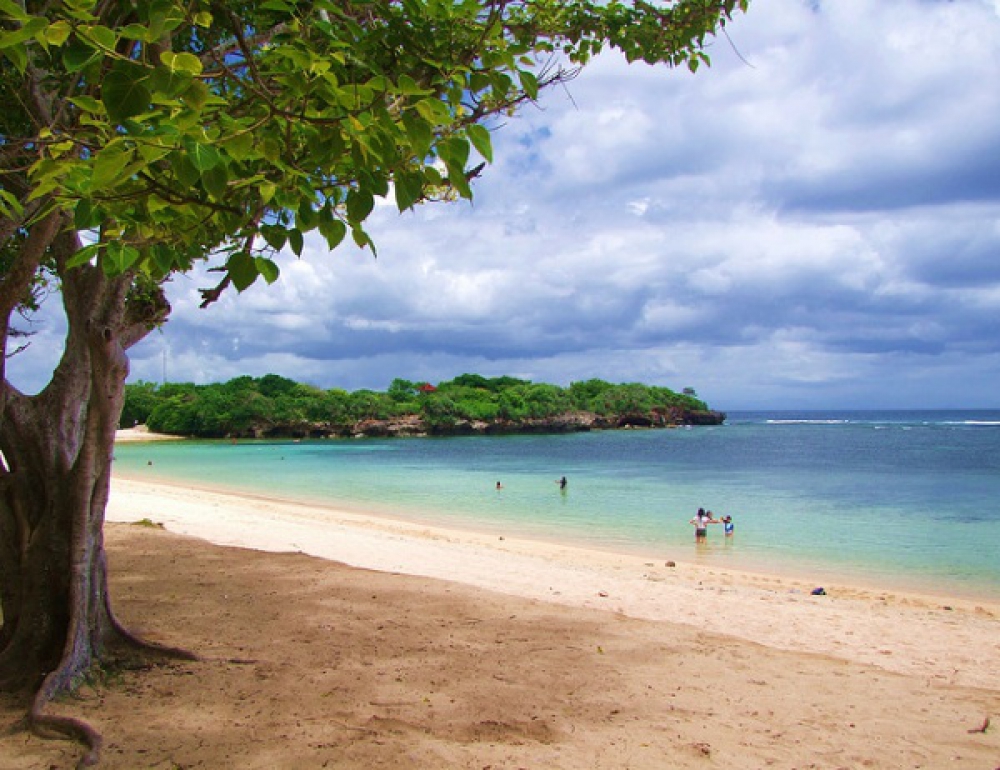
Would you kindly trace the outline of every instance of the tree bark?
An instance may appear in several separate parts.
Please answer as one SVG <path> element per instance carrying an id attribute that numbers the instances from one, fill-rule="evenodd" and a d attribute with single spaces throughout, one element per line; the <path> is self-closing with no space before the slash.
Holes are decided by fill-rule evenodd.
<path id="1" fill-rule="evenodd" d="M 108 277 L 97 267 L 85 266 L 63 271 L 65 259 L 77 249 L 76 235 L 65 231 L 53 239 L 50 250 L 56 257 L 68 327 L 63 355 L 47 387 L 36 396 L 25 396 L 4 380 L 0 442 L 4 462 L 0 470 L 0 599 L 2 610 L 0 633 L 0 686 L 9 689 L 30 688 L 37 691 L 31 714 L 34 723 L 83 738 L 92 747 L 85 760 L 95 758 L 100 736 L 77 720 L 41 716 L 41 708 L 58 692 L 70 690 L 120 646 L 136 642 L 114 619 L 109 598 L 103 531 L 105 509 L 109 494 L 115 430 L 121 410 L 128 365 L 125 350 L 165 319 L 170 309 L 157 286 L 138 300 L 134 296 L 134 275 Z"/>

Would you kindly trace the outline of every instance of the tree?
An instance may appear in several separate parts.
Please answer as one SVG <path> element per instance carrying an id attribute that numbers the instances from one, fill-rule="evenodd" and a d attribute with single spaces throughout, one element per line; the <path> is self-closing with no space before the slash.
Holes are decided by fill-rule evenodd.
<path id="1" fill-rule="evenodd" d="M 597 410 L 600 396 L 614 386 L 612 384 L 602 380 L 594 378 L 586 381 L 572 382 L 569 388 L 570 394 L 576 404 L 577 408 L 587 410 Z"/>
<path id="2" fill-rule="evenodd" d="M 139 382 L 126 386 L 123 401 L 123 408 L 119 422 L 122 427 L 129 427 L 140 424 L 145 424 L 153 410 L 163 399 L 157 392 L 157 384 L 144 381 Z"/>
<path id="3" fill-rule="evenodd" d="M 397 403 L 402 403 L 411 401 L 415 399 L 417 393 L 416 384 L 408 380 L 401 378 L 395 378 L 391 383 L 386 393 Z"/>
<path id="4" fill-rule="evenodd" d="M 0 337 L 4 342 L 0 402 L 0 607 L 0 684 L 36 688 L 29 722 L 77 735 L 90 744 L 85 763 L 97 758 L 100 738 L 83 723 L 43 715 L 44 704 L 118 649 L 141 643 L 117 623 L 108 594 L 102 530 L 110 480 L 111 454 L 128 366 L 126 351 L 170 315 L 161 284 L 170 276 L 207 260 L 219 282 L 202 290 L 205 305 L 231 287 L 240 292 L 259 279 L 278 279 L 273 253 L 286 248 L 301 256 L 305 234 L 316 230 L 333 250 L 347 238 L 375 251 L 364 225 L 378 197 L 391 197 L 401 211 L 426 201 L 472 196 L 471 181 L 492 158 L 491 121 L 536 98 L 542 89 L 566 81 L 606 44 L 620 49 L 628 59 L 696 67 L 708 61 L 704 45 L 749 0 L 680 0 L 661 4 L 541 0 L 246 0 L 61 0 L 0 0 Z M 63 353 L 48 385 L 35 397 L 21 393 L 5 378 L 18 312 L 29 306 L 49 274 L 57 280 L 69 326 Z"/>

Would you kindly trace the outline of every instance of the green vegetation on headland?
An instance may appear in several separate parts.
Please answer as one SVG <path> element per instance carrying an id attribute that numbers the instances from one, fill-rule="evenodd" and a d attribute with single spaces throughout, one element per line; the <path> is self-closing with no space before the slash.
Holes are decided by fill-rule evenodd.
<path id="1" fill-rule="evenodd" d="M 574 432 L 595 429 L 720 424 L 726 415 L 708 409 L 689 387 L 679 394 L 668 388 L 631 383 L 617 385 L 596 379 L 573 383 L 567 388 L 508 377 L 489 378 L 469 373 L 435 385 L 396 378 L 386 392 L 323 390 L 270 373 L 257 379 L 246 375 L 223 383 L 205 385 L 140 382 L 126 386 L 121 425 L 146 424 L 153 432 L 202 438 L 245 437 L 263 438 L 280 437 L 300 438 Z"/>

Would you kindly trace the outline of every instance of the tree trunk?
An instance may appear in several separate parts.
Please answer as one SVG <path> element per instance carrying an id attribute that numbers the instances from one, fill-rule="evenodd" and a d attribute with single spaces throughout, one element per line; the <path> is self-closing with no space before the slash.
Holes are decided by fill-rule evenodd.
<path id="1" fill-rule="evenodd" d="M 70 427 L 74 436 L 62 431 L 54 442 L 47 423 L 48 410 L 22 396 L 10 397 L 0 439 L 10 471 L 0 504 L 0 537 L 5 558 L 2 576 L 4 620 L 0 658 L 0 682 L 9 685 L 38 686 L 45 675 L 58 669 L 56 690 L 68 689 L 100 657 L 115 634 L 108 608 L 106 571 L 102 529 L 110 479 L 110 452 L 96 424 L 102 418 L 89 416 Z M 77 412 L 81 403 L 66 402 L 54 411 Z M 77 452 L 62 453 L 67 446 L 76 446 Z"/>
<path id="2" fill-rule="evenodd" d="M 76 720 L 41 716 L 41 708 L 54 694 L 71 689 L 120 645 L 137 641 L 116 622 L 109 601 L 103 526 L 109 492 L 114 436 L 123 401 L 128 365 L 125 351 L 164 319 L 170 310 L 158 286 L 137 297 L 133 275 L 108 278 L 97 267 L 85 266 L 59 272 L 68 328 L 64 352 L 48 386 L 36 396 L 25 396 L 4 381 L 0 430 L 0 597 L 3 606 L 0 633 L 0 687 L 7 689 L 32 688 L 37 690 L 31 719 L 84 738 L 96 750 L 100 737 Z M 52 246 L 60 267 L 75 248 L 75 235 L 58 236 Z"/>

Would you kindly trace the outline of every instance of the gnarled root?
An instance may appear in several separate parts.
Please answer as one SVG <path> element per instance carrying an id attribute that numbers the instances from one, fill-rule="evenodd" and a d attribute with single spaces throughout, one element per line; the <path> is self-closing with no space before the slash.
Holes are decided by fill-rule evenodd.
<path id="1" fill-rule="evenodd" d="M 140 650 L 152 652 L 170 659 L 192 661 L 203 660 L 200 656 L 190 650 L 154 642 L 143 638 L 128 629 L 118 620 L 109 603 L 106 609 L 111 624 L 120 639 L 129 645 Z"/>
<path id="2" fill-rule="evenodd" d="M 28 726 L 31 731 L 43 738 L 66 737 L 79 742 L 87 749 L 77 764 L 77 769 L 91 767 L 99 763 L 103 740 L 102 735 L 92 726 L 85 721 L 75 717 L 45 713 L 45 709 L 55 696 L 66 689 L 72 665 L 70 656 L 64 656 L 58 667 L 46 676 L 34 697 L 27 718 Z M 189 650 L 146 640 L 124 627 L 112 612 L 109 601 L 106 607 L 109 620 L 116 637 L 114 643 L 173 660 L 199 661 L 201 657 Z"/>
<path id="3" fill-rule="evenodd" d="M 77 768 L 91 767 L 99 761 L 103 740 L 99 732 L 83 720 L 74 717 L 46 714 L 42 711 L 60 689 L 60 683 L 65 675 L 64 669 L 68 663 L 62 662 L 60 667 L 47 675 L 33 700 L 28 716 L 28 727 L 39 736 L 45 738 L 57 735 L 74 739 L 86 746 L 87 750 L 77 763 Z"/>

